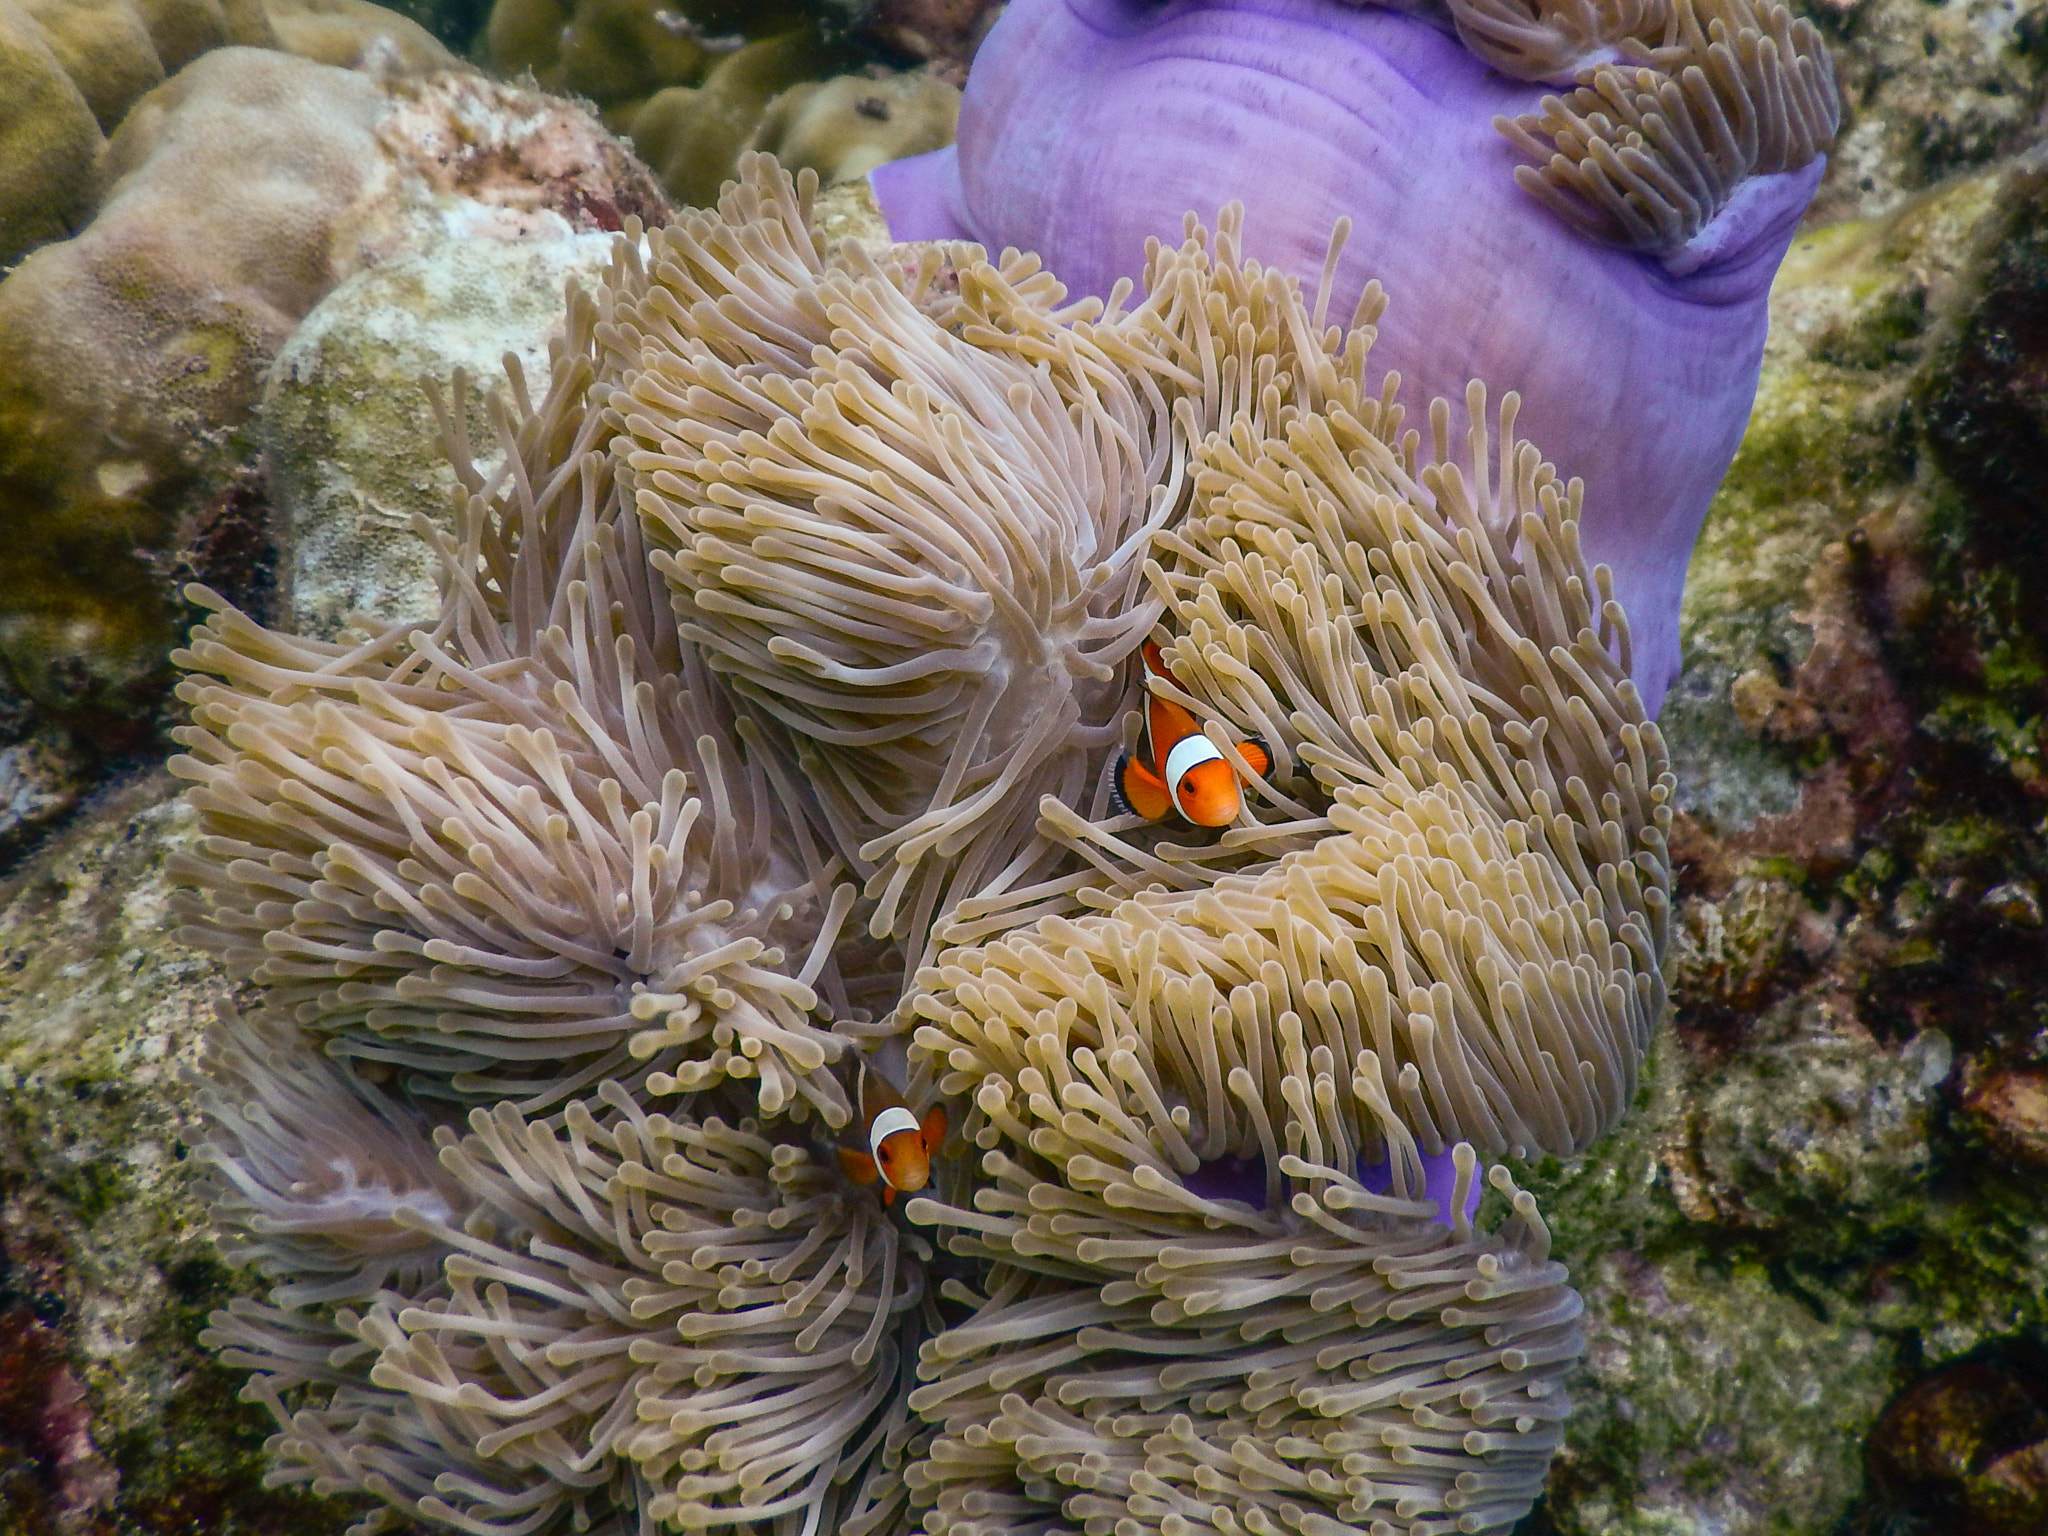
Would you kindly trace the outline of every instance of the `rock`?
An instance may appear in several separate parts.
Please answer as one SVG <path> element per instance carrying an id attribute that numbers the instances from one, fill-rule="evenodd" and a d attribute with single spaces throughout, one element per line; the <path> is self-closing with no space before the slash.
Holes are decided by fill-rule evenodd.
<path id="1" fill-rule="evenodd" d="M 2048 1169 L 2048 1070 L 2012 1067 L 1990 1070 L 1968 1091 L 1963 1105 L 1970 1118 L 1998 1151 L 2018 1163 Z"/>
<path id="2" fill-rule="evenodd" d="M 62 733 L 44 729 L 0 747 L 0 863 L 19 850 L 40 827 L 72 809 L 89 783 L 85 767 Z"/>
<path id="3" fill-rule="evenodd" d="M 2048 548 L 2041 536 L 2042 507 L 2048 506 L 2048 145 L 2028 166 L 2004 179 L 2000 215 L 1984 233 L 1977 262 L 1964 279 L 1970 290 L 1967 311 L 1920 385 L 1920 404 L 1930 443 L 1943 468 L 1981 513 L 1980 537 L 1996 541 L 1999 556 L 2032 588 L 2048 581 Z"/>
<path id="4" fill-rule="evenodd" d="M 332 292 L 291 335 L 271 371 L 261 411 L 265 464 L 290 557 L 281 612 L 289 628 L 330 639 L 347 623 L 369 628 L 406 620 L 430 621 L 438 610 L 434 555 L 412 525 L 417 516 L 447 525 L 454 475 L 440 456 L 438 431 L 422 387 L 423 374 L 445 390 L 453 369 L 464 368 L 477 384 L 467 417 L 471 442 L 492 440 L 480 391 L 503 387 L 502 357 L 514 352 L 535 397 L 545 391 L 549 376 L 547 342 L 561 331 L 565 282 L 596 277 L 610 260 L 611 237 L 592 234 L 545 240 L 445 240 L 356 275 Z"/>
<path id="5" fill-rule="evenodd" d="M 2001 1342 L 1919 1378 L 1892 1400 L 1870 1436 L 1870 1470 L 1873 1483 L 1893 1507 L 1918 1520 L 1937 1521 L 1954 1536 L 2032 1536 L 2048 1527 L 2048 1355 L 2037 1340 L 2019 1338 Z"/>
<path id="6" fill-rule="evenodd" d="M 1828 175 L 1815 205 L 1816 223 L 1887 214 L 1961 170 L 1979 168 L 2024 148 L 2033 136 L 2048 86 L 2048 9 L 2036 0 L 1823 0 L 1804 9 L 1826 36 L 1836 59 L 1845 112 Z"/>
<path id="7" fill-rule="evenodd" d="M 21 1533 L 271 1530 L 340 1531 L 344 1511 L 296 1493 L 264 1491 L 260 1482 L 261 1411 L 235 1402 L 239 1376 L 215 1365 L 194 1339 L 207 1311 L 253 1277 L 231 1275 L 215 1256 L 192 1182 L 197 1125 L 187 1076 L 224 981 L 215 963 L 172 939 L 165 861 L 195 827 L 167 774 L 154 769 L 111 791 L 0 884 L 0 1374 L 0 1527 Z"/>
<path id="8" fill-rule="evenodd" d="M 1803 1536 L 1898 1529 L 1927 1516 L 1982 1534 L 2043 1530 L 2035 1505 L 1986 1503 L 1992 1486 L 2031 1490 L 2036 1449 L 2002 1442 L 1969 1473 L 1876 1474 L 1887 1404 L 1924 1374 L 2048 1325 L 2048 1208 L 2039 1177 L 2048 961 L 2038 917 L 2048 866 L 2048 769 L 2041 729 L 2048 693 L 2037 579 L 2016 502 L 1985 497 L 1980 477 L 2019 465 L 2015 425 L 1960 437 L 1941 406 L 1966 359 L 2008 342 L 2035 173 L 2024 160 L 1949 181 L 1873 217 L 1803 230 L 1772 292 L 1772 332 L 1752 424 L 1695 551 L 1684 604 L 1685 669 L 1661 716 L 1680 773 L 1673 1025 L 1633 1117 L 1575 1167 L 1548 1166 L 1528 1176 L 1587 1301 L 1591 1346 L 1541 1527 L 1560 1536 Z M 1925 1501 L 1974 1479 L 1978 1504 Z M 1997 1525 L 1992 1509 L 2024 1508 L 2033 1524 Z"/>

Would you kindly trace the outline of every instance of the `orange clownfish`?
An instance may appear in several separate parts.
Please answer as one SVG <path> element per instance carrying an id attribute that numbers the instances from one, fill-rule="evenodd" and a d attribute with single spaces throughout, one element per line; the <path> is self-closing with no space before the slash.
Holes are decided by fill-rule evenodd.
<path id="1" fill-rule="evenodd" d="M 944 1106 L 935 1106 L 920 1119 L 891 1084 L 864 1062 L 859 1065 L 858 1109 L 866 1140 L 865 1150 L 842 1146 L 836 1149 L 841 1168 L 856 1183 L 866 1185 L 881 1180 L 884 1204 L 892 1203 L 896 1192 L 914 1193 L 929 1182 L 931 1158 L 937 1153 L 949 1123 Z"/>
<path id="2" fill-rule="evenodd" d="M 1182 706 L 1148 690 L 1142 733 L 1137 752 L 1121 754 L 1114 769 L 1114 790 L 1125 809 L 1156 822 L 1176 811 L 1185 821 L 1201 827 L 1224 827 L 1237 819 L 1242 801 L 1238 774 L 1216 744 L 1200 730 L 1193 715 Z M 1270 771 L 1272 756 L 1264 744 L 1255 738 L 1240 744 L 1238 749 L 1249 766 L 1262 775 Z M 1174 683 L 1156 643 L 1147 640 L 1142 650 L 1148 674 Z"/>

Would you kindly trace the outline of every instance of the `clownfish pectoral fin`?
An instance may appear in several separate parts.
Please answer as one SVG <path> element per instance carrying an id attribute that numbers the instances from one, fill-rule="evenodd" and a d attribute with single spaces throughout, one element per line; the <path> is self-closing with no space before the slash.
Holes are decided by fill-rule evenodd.
<path id="1" fill-rule="evenodd" d="M 892 1206 L 897 1192 L 893 1186 L 885 1182 L 882 1186 L 881 1193 L 881 1198 L 885 1207 Z"/>
<path id="2" fill-rule="evenodd" d="M 1261 778 L 1271 775 L 1274 761 L 1272 753 L 1262 738 L 1252 737 L 1237 744 L 1237 749 L 1249 767 Z"/>
<path id="3" fill-rule="evenodd" d="M 1165 781 L 1127 752 L 1118 758 L 1113 777 L 1113 784 L 1117 798 L 1125 809 L 1150 821 L 1160 821 L 1174 808 Z"/>
<path id="4" fill-rule="evenodd" d="M 858 1184 L 867 1185 L 875 1183 L 880 1178 L 880 1170 L 874 1159 L 867 1154 L 850 1148 L 841 1147 L 835 1149 L 841 1169 L 849 1179 Z"/>
<path id="5" fill-rule="evenodd" d="M 923 1118 L 920 1127 L 920 1135 L 928 1157 L 936 1156 L 944 1139 L 948 1124 L 948 1115 L 943 1105 L 935 1105 Z"/>

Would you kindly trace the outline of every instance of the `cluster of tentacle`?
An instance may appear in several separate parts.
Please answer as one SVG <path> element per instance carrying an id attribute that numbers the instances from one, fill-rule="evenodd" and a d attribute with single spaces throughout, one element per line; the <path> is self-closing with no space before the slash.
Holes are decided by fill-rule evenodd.
<path id="1" fill-rule="evenodd" d="M 1568 95 L 1544 97 L 1539 110 L 1495 124 L 1530 164 L 1516 169 L 1519 184 L 1595 240 L 1678 259 L 1731 204 L 1745 180 L 1799 170 L 1825 151 L 1839 125 L 1840 101 L 1829 52 L 1814 26 L 1773 0 L 1446 0 L 1459 37 L 1473 53 L 1512 78 L 1576 86 Z"/>
<path id="2" fill-rule="evenodd" d="M 1669 774 L 1627 674 L 1627 622 L 1576 548 L 1577 495 L 1483 398 L 1431 408 L 1427 440 L 1362 381 L 1379 295 L 1338 326 L 1289 279 L 1240 258 L 1234 219 L 1152 248 L 1145 301 L 1072 306 L 1029 257 L 825 247 L 803 182 L 758 159 L 713 209 L 625 238 L 599 292 L 575 297 L 542 399 L 514 378 L 495 415 L 502 466 L 486 478 L 451 424 L 459 499 L 439 623 L 325 644 L 274 632 L 219 603 L 187 653 L 187 775 L 206 833 L 183 865 L 190 936 L 218 952 L 251 1001 L 218 1027 L 204 1099 L 223 1248 L 271 1288 L 216 1315 L 209 1337 L 276 1417 L 275 1477 L 378 1498 L 360 1532 L 406 1517 L 465 1531 L 1169 1532 L 1503 1532 L 1529 1507 L 1560 1437 L 1578 1306 L 1532 1198 L 1485 1158 L 1580 1151 L 1622 1112 L 1663 1001 Z M 1273 754 L 1220 834 L 1111 811 L 1107 773 L 1146 686 L 1168 690 L 1224 742 L 1261 735 Z M 888 1209 L 838 1162 L 855 1051 L 903 1064 L 913 1102 L 947 1101 L 957 1130 L 929 1194 Z M 1172 674 L 1141 683 L 1132 653 L 1150 636 Z"/>

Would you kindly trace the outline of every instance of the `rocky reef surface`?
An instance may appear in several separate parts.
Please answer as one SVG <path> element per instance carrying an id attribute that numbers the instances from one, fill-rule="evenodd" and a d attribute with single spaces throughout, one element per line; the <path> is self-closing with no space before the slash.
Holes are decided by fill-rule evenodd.
<path id="1" fill-rule="evenodd" d="M 1581 1161 L 1515 1169 L 1539 1197 L 1589 1310 L 1567 1444 L 1524 1536 L 1859 1536 L 1942 1528 L 1962 1536 L 2032 1536 L 2048 1527 L 2048 605 L 2040 516 L 2048 501 L 2048 160 L 2039 145 L 2048 6 L 1865 0 L 1813 8 L 1843 64 L 1847 121 L 1829 181 L 1772 294 L 1773 331 L 1754 419 L 1694 558 L 1684 617 L 1685 670 L 1661 716 L 1680 774 L 1676 1007 L 1633 1115 Z M 72 750 L 29 701 L 0 702 L 0 815 L 20 831 L 0 887 L 0 1529 L 25 1533 L 340 1532 L 359 1507 L 260 1486 L 266 1420 L 195 1341 L 207 1312 L 253 1287 L 215 1254 L 191 1180 L 199 1126 L 188 1069 L 224 978 L 213 962 L 171 940 L 165 861 L 197 832 L 154 757 L 152 715 L 121 742 L 127 768 Z M 377 272 L 385 317 L 344 281 L 282 350 L 357 388 L 349 335 L 402 334 L 415 372 L 496 347 L 533 348 L 533 321 L 478 339 L 472 289 L 409 280 L 398 263 Z M 215 491 L 217 527 L 264 514 L 279 495 L 242 454 Z M 339 433 L 322 397 L 265 419 L 280 464 L 300 437 Z M 219 560 L 271 568 L 223 533 Z M 846 197 L 838 227 L 858 231 L 863 209 Z M 361 483 L 397 484 L 381 461 Z M 508 293 L 549 281 L 506 275 Z"/>

